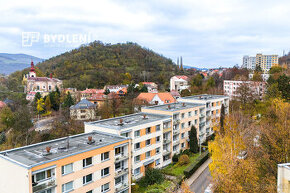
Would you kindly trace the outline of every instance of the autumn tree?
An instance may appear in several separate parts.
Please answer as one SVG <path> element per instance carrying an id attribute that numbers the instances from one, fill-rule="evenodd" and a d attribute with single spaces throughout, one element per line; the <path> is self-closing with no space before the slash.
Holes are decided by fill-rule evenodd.
<path id="1" fill-rule="evenodd" d="M 12 127 L 14 123 L 15 119 L 14 120 L 14 115 L 10 108 L 7 106 L 3 108 L 2 108 L 0 112 L 0 117 L 1 125 L 2 123 L 5 127 L 5 131 L 6 130 Z"/>
<path id="2" fill-rule="evenodd" d="M 51 103 L 50 98 L 48 95 L 45 99 L 45 109 L 48 113 L 51 109 Z"/>

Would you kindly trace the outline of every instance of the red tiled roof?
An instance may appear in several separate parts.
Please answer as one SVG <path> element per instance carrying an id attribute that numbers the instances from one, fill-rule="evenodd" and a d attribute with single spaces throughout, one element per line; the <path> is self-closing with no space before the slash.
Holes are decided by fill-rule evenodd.
<path id="1" fill-rule="evenodd" d="M 170 94 L 173 96 L 179 96 L 180 98 L 180 94 L 177 92 L 179 91 L 173 90 L 169 92 L 171 93 Z"/>
<path id="2" fill-rule="evenodd" d="M 176 75 L 178 76 L 174 76 L 177 77 L 179 79 L 188 80 L 188 77 L 184 75 Z"/>
<path id="3" fill-rule="evenodd" d="M 136 99 L 139 100 L 144 100 L 148 102 L 148 103 L 151 102 L 155 95 L 159 95 L 158 96 L 165 104 L 167 100 L 168 101 L 170 101 L 167 103 L 171 103 L 175 102 L 175 100 L 171 94 L 166 92 L 167 93 L 140 93 Z"/>
<path id="4" fill-rule="evenodd" d="M 0 109 L 6 106 L 6 104 L 2 101 L 0 101 Z"/>
<path id="5" fill-rule="evenodd" d="M 103 94 L 104 93 L 104 89 L 87 89 L 83 91 L 81 91 L 81 93 L 86 94 Z"/>
<path id="6" fill-rule="evenodd" d="M 52 81 L 57 82 L 61 80 L 55 78 L 41 77 L 29 77 L 28 80 L 37 81 L 46 81 L 51 82 Z"/>

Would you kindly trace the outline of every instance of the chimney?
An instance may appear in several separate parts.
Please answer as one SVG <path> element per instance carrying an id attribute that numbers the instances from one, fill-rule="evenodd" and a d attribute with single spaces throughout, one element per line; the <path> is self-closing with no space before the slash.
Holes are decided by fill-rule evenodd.
<path id="1" fill-rule="evenodd" d="M 91 142 L 92 140 L 92 136 L 88 136 L 88 141 Z"/>
<path id="2" fill-rule="evenodd" d="M 118 126 L 119 125 L 121 125 L 122 127 L 123 123 L 123 119 L 120 119 L 119 122 Z"/>
<path id="3" fill-rule="evenodd" d="M 143 119 L 147 119 L 146 114 L 143 114 Z"/>
<path id="4" fill-rule="evenodd" d="M 51 148 L 52 147 L 48 146 L 46 148 L 47 153 L 50 153 Z"/>
<path id="5" fill-rule="evenodd" d="M 52 79 L 52 73 L 50 73 L 50 79 Z"/>
<path id="6" fill-rule="evenodd" d="M 182 103 L 182 106 L 185 107 L 185 103 Z"/>
<path id="7" fill-rule="evenodd" d="M 168 105 L 168 109 L 172 108 L 170 107 L 172 106 Z"/>

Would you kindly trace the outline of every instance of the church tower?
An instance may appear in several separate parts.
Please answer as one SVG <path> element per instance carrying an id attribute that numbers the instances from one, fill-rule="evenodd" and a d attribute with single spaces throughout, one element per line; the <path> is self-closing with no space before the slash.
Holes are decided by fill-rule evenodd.
<path id="1" fill-rule="evenodd" d="M 36 77 L 36 75 L 33 61 L 31 61 L 31 68 L 29 73 L 29 77 Z"/>

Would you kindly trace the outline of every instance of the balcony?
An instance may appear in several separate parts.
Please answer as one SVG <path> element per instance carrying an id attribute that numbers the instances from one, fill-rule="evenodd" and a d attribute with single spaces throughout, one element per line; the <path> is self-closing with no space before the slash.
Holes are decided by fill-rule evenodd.
<path id="1" fill-rule="evenodd" d="M 163 143 L 166 144 L 170 143 L 170 140 L 168 139 L 163 139 Z"/>
<path id="2" fill-rule="evenodd" d="M 115 171 L 115 178 L 116 178 L 125 174 L 128 174 L 128 168 L 122 168 Z"/>
<path id="3" fill-rule="evenodd" d="M 128 154 L 122 153 L 115 155 L 115 162 L 123 161 L 124 160 L 128 159 Z"/>
<path id="4" fill-rule="evenodd" d="M 166 133 L 171 131 L 171 130 L 170 126 L 169 128 L 165 128 L 163 129 L 163 133 Z"/>
<path id="5" fill-rule="evenodd" d="M 201 127 L 205 126 L 205 122 L 203 122 L 199 124 L 199 127 Z"/>
<path id="6" fill-rule="evenodd" d="M 181 124 L 180 123 L 180 121 L 181 120 L 177 119 L 173 121 L 173 125 Z"/>
<path id="7" fill-rule="evenodd" d="M 42 191 L 45 189 L 51 188 L 56 186 L 56 182 L 55 179 L 50 179 L 43 182 L 39 183 L 38 183 L 33 186 L 33 191 L 34 193 Z"/>
<path id="8" fill-rule="evenodd" d="M 206 117 L 204 116 L 206 115 L 202 113 L 201 115 L 200 113 L 200 118 Z"/>
<path id="9" fill-rule="evenodd" d="M 115 186 L 115 192 L 117 193 L 123 191 L 124 191 L 124 190 L 129 188 L 128 183 L 120 183 L 116 185 Z"/>
<path id="10" fill-rule="evenodd" d="M 163 155 L 164 156 L 172 153 L 168 150 L 163 150 L 162 156 Z"/>
<path id="11" fill-rule="evenodd" d="M 175 140 L 174 142 L 173 140 L 173 145 L 181 144 L 180 143 L 180 141 L 179 140 Z"/>
<path id="12" fill-rule="evenodd" d="M 174 136 L 175 135 L 180 133 L 180 130 L 178 129 L 174 130 L 173 131 Z"/>

